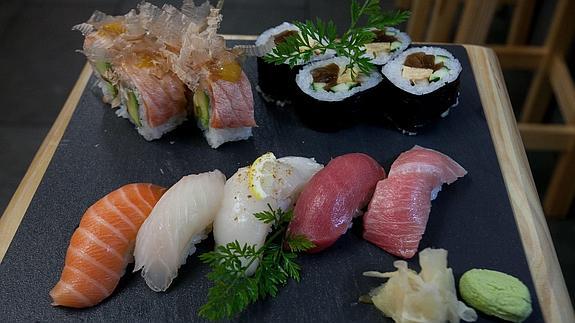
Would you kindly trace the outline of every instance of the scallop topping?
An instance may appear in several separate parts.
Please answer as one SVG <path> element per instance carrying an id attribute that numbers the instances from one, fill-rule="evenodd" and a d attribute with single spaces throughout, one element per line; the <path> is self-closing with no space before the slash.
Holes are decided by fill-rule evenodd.
<path id="1" fill-rule="evenodd" d="M 390 30 L 376 30 L 372 32 L 376 35 L 372 43 L 365 44 L 366 53 L 371 57 L 376 58 L 384 54 L 392 53 L 393 52 L 400 48 L 402 44 L 397 37 L 397 32 Z"/>
<path id="2" fill-rule="evenodd" d="M 330 64 L 310 70 L 313 80 L 312 88 L 316 91 L 324 90 L 334 92 L 340 92 L 347 91 L 354 87 L 359 85 L 359 82 L 353 80 L 352 73 L 357 76 L 359 74 L 359 70 L 354 67 L 353 69 L 347 68 L 341 69 L 336 63 L 330 63 Z"/>
<path id="3" fill-rule="evenodd" d="M 416 52 L 407 56 L 402 67 L 402 77 L 409 80 L 412 85 L 427 85 L 431 82 L 436 82 L 449 74 L 449 69 L 443 64 L 449 59 L 447 56 L 437 55 L 430 55 L 423 52 Z"/>

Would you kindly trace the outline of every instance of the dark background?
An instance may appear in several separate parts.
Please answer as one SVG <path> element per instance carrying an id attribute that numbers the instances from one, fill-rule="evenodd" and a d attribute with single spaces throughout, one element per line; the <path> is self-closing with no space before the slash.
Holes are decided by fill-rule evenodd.
<path id="1" fill-rule="evenodd" d="M 81 48 L 82 38 L 80 33 L 71 31 L 71 27 L 86 20 L 95 9 L 111 14 L 123 14 L 136 6 L 139 0 L 0 0 L 0 214 L 4 210 L 41 143 L 55 119 L 85 62 L 84 57 L 73 50 Z M 223 13 L 225 18 L 220 32 L 231 34 L 257 34 L 270 27 L 287 20 L 299 20 L 316 17 L 334 20 L 341 30 L 348 24 L 349 1 L 317 0 L 226 0 Z M 575 244 L 575 207 L 571 211 L 566 220 L 548 220 L 549 226 L 572 299 L 575 288 L 575 255 L 572 251 Z M 528 152 L 529 161 L 540 196 L 544 193 L 557 157 L 556 153 L 542 152 Z M 517 111 L 522 104 L 527 92 L 532 72 L 504 72 L 513 105 Z M 530 43 L 542 44 L 553 10 L 555 1 L 538 1 Z M 497 13 L 487 42 L 494 43 L 504 42 L 511 15 L 510 8 L 503 8 Z M 552 108 L 546 119 L 552 122 L 560 121 L 557 113 Z M 386 8 L 393 8 L 393 1 L 386 0 L 381 3 Z M 160 6 L 164 1 L 149 1 Z M 166 1 L 179 6 L 180 1 Z"/>

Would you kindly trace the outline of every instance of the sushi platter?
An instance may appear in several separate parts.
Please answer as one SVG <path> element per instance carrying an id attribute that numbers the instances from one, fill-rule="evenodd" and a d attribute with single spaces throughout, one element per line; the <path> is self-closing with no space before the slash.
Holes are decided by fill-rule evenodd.
<path id="1" fill-rule="evenodd" d="M 192 256 L 181 269 L 179 278 L 166 294 L 158 294 L 149 290 L 139 275 L 126 275 L 112 296 L 96 307 L 80 310 L 51 307 L 48 292 L 56 281 L 69 238 L 84 210 L 95 200 L 125 183 L 143 181 L 169 185 L 184 175 L 218 168 L 229 176 L 239 167 L 270 150 L 279 156 L 296 155 L 314 157 L 320 162 L 326 163 L 335 156 L 349 152 L 366 152 L 387 167 L 398 153 L 416 144 L 437 148 L 457 159 L 471 174 L 456 187 L 444 189 L 453 198 L 434 201 L 433 212 L 421 246 L 443 247 L 449 250 L 449 261 L 456 277 L 474 266 L 488 266 L 512 273 L 526 283 L 533 295 L 539 295 L 536 290 L 497 156 L 476 80 L 466 49 L 461 46 L 444 46 L 458 57 L 468 72 L 462 76 L 461 105 L 438 127 L 421 136 L 405 136 L 386 129 L 368 126 L 358 126 L 341 132 L 326 134 L 303 128 L 289 111 L 267 106 L 259 96 L 254 96 L 259 125 L 253 139 L 212 150 L 191 129 L 182 128 L 156 142 L 147 143 L 105 108 L 93 86 L 94 79 L 87 79 L 71 118 L 0 267 L 4 278 L 0 286 L 3 317 L 12 320 L 114 320 L 118 321 L 157 320 L 198 320 L 196 313 L 206 296 L 208 283 L 204 278 L 208 268 Z M 300 284 L 288 284 L 277 297 L 255 304 L 239 317 L 239 321 L 305 321 L 311 319 L 322 321 L 383 321 L 378 311 L 356 301 L 358 296 L 369 291 L 377 282 L 360 275 L 365 270 L 389 270 L 394 258 L 362 240 L 353 228 L 329 250 L 321 254 L 302 257 L 302 279 Z M 250 81 L 257 85 L 255 60 L 249 59 L 243 64 Z M 538 298 L 534 297 L 533 312 L 528 321 L 540 321 L 543 315 Z M 211 242 L 207 241 L 199 245 L 199 252 L 212 248 Z"/>
<path id="2" fill-rule="evenodd" d="M 408 34 L 394 27 L 409 18 L 409 11 L 383 12 L 378 0 L 351 1 L 349 29 L 338 36 L 333 21 L 285 22 L 256 36 L 225 36 L 218 34 L 223 0 L 214 5 L 185 0 L 180 8 L 143 2 L 124 16 L 110 16 L 96 10 L 89 20 L 73 27 L 85 36 L 82 52 L 89 62 L 0 222 L 0 301 L 5 321 L 209 321 L 352 322 L 490 322 L 502 319 L 514 322 L 569 322 L 575 319 L 521 144 L 494 53 L 477 46 L 412 44 Z"/>

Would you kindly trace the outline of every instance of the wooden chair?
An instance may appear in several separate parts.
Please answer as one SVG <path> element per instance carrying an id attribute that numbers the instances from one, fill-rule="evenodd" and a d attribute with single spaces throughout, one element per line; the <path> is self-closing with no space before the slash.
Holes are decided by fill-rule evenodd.
<path id="1" fill-rule="evenodd" d="M 500 5 L 513 5 L 513 16 L 505 45 L 491 46 L 498 56 L 503 69 L 534 70 L 535 74 L 529 89 L 518 124 L 526 149 L 533 150 L 556 151 L 560 152 L 560 157 L 553 173 L 543 203 L 545 214 L 550 217 L 565 217 L 575 196 L 575 86 L 565 61 L 565 56 L 575 32 L 575 18 L 571 17 L 575 11 L 575 0 L 558 0 L 544 46 L 526 46 L 536 0 L 396 0 L 396 7 L 413 10 L 407 26 L 407 31 L 415 41 L 484 44 L 495 13 Z M 553 93 L 566 124 L 545 124 L 541 123 Z M 458 12 L 460 18 L 455 29 L 454 25 Z"/>

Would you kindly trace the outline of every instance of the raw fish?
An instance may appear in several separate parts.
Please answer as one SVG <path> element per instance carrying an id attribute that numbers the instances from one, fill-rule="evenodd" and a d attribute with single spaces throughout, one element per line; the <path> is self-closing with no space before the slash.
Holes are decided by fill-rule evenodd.
<path id="1" fill-rule="evenodd" d="M 152 184 L 128 184 L 110 193 L 88 208 L 81 219 L 80 224 L 72 236 L 66 255 L 64 268 L 60 280 L 49 293 L 53 300 L 52 305 L 79 308 L 94 306 L 110 295 L 116 287 L 130 259 L 138 230 L 166 189 Z"/>
<path id="2" fill-rule="evenodd" d="M 210 95 L 212 106 L 210 126 L 214 128 L 227 128 L 250 127 L 256 126 L 254 118 L 253 98 L 251 86 L 250 82 L 244 72 L 240 70 L 240 76 L 238 82 L 231 82 L 221 79 L 213 80 L 209 83 Z"/>
<path id="3" fill-rule="evenodd" d="M 437 151 L 416 146 L 410 150 L 401 154 L 392 165 L 388 178 L 379 182 L 372 200 L 364 217 L 364 238 L 390 253 L 405 258 L 411 258 L 417 251 L 419 243 L 425 230 L 431 208 L 431 201 L 436 197 L 443 183 L 451 184 L 458 178 L 467 174 L 466 170 L 449 157 Z"/>
<path id="4" fill-rule="evenodd" d="M 254 213 L 270 210 L 268 205 L 274 209 L 281 209 L 286 211 L 292 208 L 297 197 L 310 178 L 323 167 L 312 159 L 300 157 L 285 157 L 277 160 L 277 164 L 274 180 L 272 194 L 265 198 L 259 200 L 250 192 L 248 176 L 249 167 L 240 168 L 225 184 L 223 202 L 214 222 L 214 238 L 217 245 L 225 245 L 236 240 L 243 246 L 244 244 L 260 246 L 264 244 L 267 235 L 271 229 L 271 224 L 267 224 L 260 221 L 254 216 Z M 258 265 L 255 261 L 247 271 L 248 275 L 253 274 Z"/>
<path id="5" fill-rule="evenodd" d="M 187 257 L 195 252 L 195 244 L 206 238 L 222 200 L 225 181 L 225 175 L 218 170 L 212 172 L 185 176 L 168 190 L 153 209 L 150 215 L 143 224 L 137 236 L 136 245 L 134 253 L 135 263 L 134 271 L 142 270 L 142 276 L 150 288 L 155 291 L 165 291 L 170 285 L 177 274 L 179 267 L 186 262 Z"/>
<path id="6" fill-rule="evenodd" d="M 294 216 L 288 228 L 288 234 L 297 235 L 304 235 L 317 246 L 307 252 L 320 252 L 330 246 L 342 235 L 348 230 L 354 217 L 361 214 L 361 209 L 365 207 L 371 198 L 377 182 L 385 177 L 385 171 L 374 159 L 367 155 L 359 153 L 352 153 L 337 157 L 311 179 L 297 201 L 294 211 Z"/>

